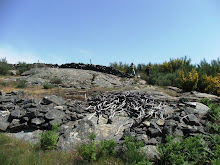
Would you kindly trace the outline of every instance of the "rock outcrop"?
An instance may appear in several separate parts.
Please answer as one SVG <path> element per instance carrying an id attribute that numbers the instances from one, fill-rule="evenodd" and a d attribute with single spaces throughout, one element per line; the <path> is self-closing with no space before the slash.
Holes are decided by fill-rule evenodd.
<path id="1" fill-rule="evenodd" d="M 77 146 L 87 141 L 90 134 L 92 133 L 96 134 L 96 140 L 99 141 L 105 139 L 113 139 L 119 143 L 126 136 L 134 136 L 143 141 L 146 146 L 146 151 L 152 151 L 150 154 L 152 158 L 157 157 L 157 153 L 154 153 L 155 147 L 152 147 L 164 142 L 166 135 L 191 136 L 195 136 L 197 134 L 206 134 L 206 124 L 208 120 L 206 116 L 210 109 L 201 103 L 196 102 L 192 102 L 182 98 L 176 101 L 174 100 L 161 100 L 156 95 L 154 96 L 147 93 L 123 91 L 113 92 L 108 92 L 89 99 L 85 102 L 73 100 L 65 100 L 56 96 L 47 96 L 40 100 L 34 99 L 25 99 L 22 94 L 22 92 L 13 92 L 0 95 L 0 131 L 14 133 L 16 137 L 18 137 L 29 140 L 36 137 L 44 130 L 52 129 L 51 128 L 53 124 L 60 124 L 60 136 L 58 146 L 60 149 L 67 150 L 73 150 L 77 148 Z"/>

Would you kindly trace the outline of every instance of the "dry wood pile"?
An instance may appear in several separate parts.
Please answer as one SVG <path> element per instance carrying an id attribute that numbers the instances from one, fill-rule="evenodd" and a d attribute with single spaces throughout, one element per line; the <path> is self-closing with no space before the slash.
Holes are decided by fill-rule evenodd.
<path id="1" fill-rule="evenodd" d="M 164 109 L 166 102 L 161 102 L 163 101 L 156 100 L 151 96 L 145 93 L 136 92 L 134 93 L 126 91 L 127 92 L 123 92 L 117 91 L 119 92 L 108 92 L 90 99 L 88 99 L 89 107 L 86 109 L 93 113 L 93 114 L 89 119 L 96 115 L 100 118 L 102 115 L 105 119 L 107 116 L 108 120 L 108 123 L 111 123 L 114 117 L 115 113 L 118 113 L 123 111 L 127 113 L 129 117 L 133 118 L 135 122 L 131 123 L 131 127 L 137 126 L 138 125 L 143 121 L 148 118 L 164 119 L 168 116 L 165 116 Z"/>

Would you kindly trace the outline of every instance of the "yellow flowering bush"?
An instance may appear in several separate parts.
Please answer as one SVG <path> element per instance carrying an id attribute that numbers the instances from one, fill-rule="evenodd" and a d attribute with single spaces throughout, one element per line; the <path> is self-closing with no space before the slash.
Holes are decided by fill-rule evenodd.
<path id="1" fill-rule="evenodd" d="M 199 77 L 197 71 L 194 69 L 192 69 L 192 71 L 187 73 L 183 70 L 178 71 L 177 76 L 177 80 L 179 84 L 180 88 L 181 88 L 185 91 L 191 91 L 196 89 L 197 88 L 198 78 Z"/>
<path id="2" fill-rule="evenodd" d="M 210 93 L 217 95 L 220 95 L 220 74 L 218 73 L 216 77 L 211 76 L 207 76 L 207 74 L 203 75 L 202 78 L 202 82 L 204 86 L 204 91 Z"/>
<path id="3" fill-rule="evenodd" d="M 164 72 L 172 72 L 173 70 L 172 66 L 170 62 L 164 62 L 161 67 L 161 71 Z"/>

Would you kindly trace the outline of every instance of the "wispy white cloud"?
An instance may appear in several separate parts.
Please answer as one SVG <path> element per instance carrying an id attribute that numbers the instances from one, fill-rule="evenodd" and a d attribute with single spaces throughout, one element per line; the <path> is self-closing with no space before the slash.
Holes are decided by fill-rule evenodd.
<path id="1" fill-rule="evenodd" d="M 20 51 L 7 47 L 1 47 L 0 45 L 0 58 L 5 58 L 5 56 L 8 62 L 9 63 L 10 63 L 14 64 L 19 62 L 34 63 L 38 62 L 38 60 L 41 62 L 45 62 L 41 59 L 39 59 L 39 57 L 33 53 L 31 52 Z"/>

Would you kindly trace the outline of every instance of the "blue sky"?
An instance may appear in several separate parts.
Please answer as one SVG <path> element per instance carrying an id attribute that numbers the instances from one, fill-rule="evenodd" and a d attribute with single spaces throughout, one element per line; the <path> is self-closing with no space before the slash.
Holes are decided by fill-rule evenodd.
<path id="1" fill-rule="evenodd" d="M 89 63 L 91 58 L 93 64 L 107 65 L 111 62 L 142 63 L 161 63 L 172 58 L 182 57 L 186 55 L 192 59 L 192 63 L 198 63 L 204 58 L 208 61 L 220 57 L 220 0 L 0 0 L 0 58 L 6 57 L 9 63 L 16 63 L 19 61 L 32 62 L 58 63 L 58 64 L 74 62 L 78 62 Z"/>

